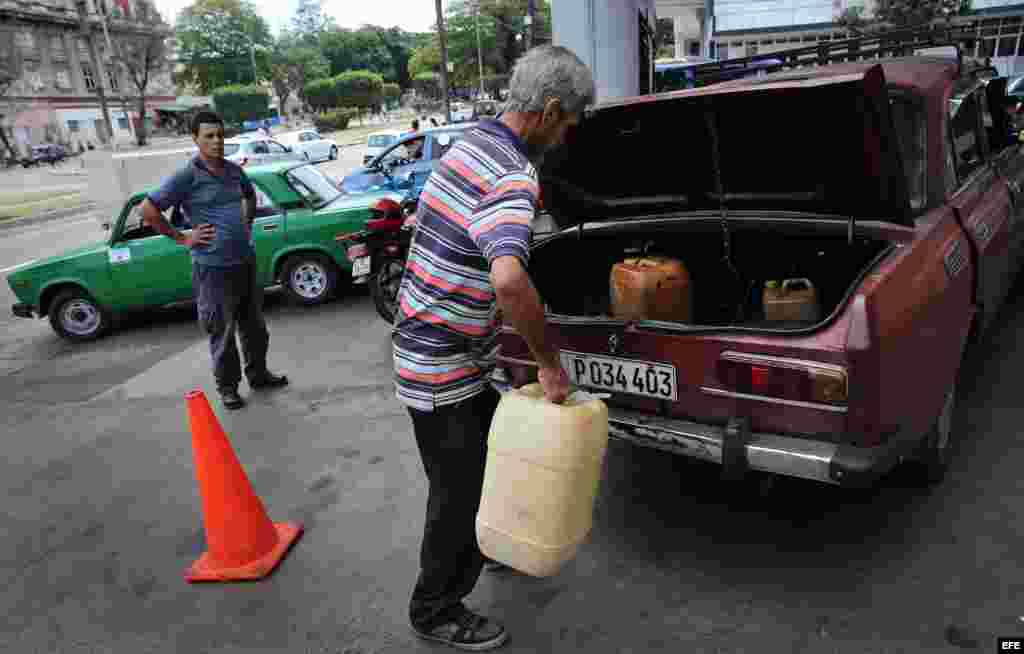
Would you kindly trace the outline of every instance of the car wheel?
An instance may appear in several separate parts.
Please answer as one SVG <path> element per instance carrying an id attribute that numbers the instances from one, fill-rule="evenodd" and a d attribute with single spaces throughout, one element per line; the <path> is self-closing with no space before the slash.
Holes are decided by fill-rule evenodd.
<path id="1" fill-rule="evenodd" d="M 97 339 L 108 331 L 112 323 L 111 314 L 84 291 L 80 289 L 69 289 L 59 293 L 50 304 L 48 312 L 51 325 L 55 332 L 63 338 L 73 342 L 85 342 Z"/>
<path id="2" fill-rule="evenodd" d="M 330 160 L 336 160 L 338 157 L 338 150 L 337 146 L 332 146 L 330 150 L 329 157 Z"/>
<path id="3" fill-rule="evenodd" d="M 956 387 L 955 382 L 947 392 L 941 411 L 935 422 L 923 440 L 912 464 L 916 468 L 915 477 L 926 484 L 931 485 L 937 484 L 943 480 L 947 472 L 951 459 L 953 428 L 953 419 L 955 414 L 956 400 Z"/>
<path id="4" fill-rule="evenodd" d="M 398 307 L 398 294 L 406 264 L 403 259 L 395 257 L 381 257 L 376 271 L 369 281 L 369 290 L 377 311 L 381 318 L 393 325 Z"/>
<path id="5" fill-rule="evenodd" d="M 316 253 L 308 253 L 293 256 L 286 263 L 283 269 L 282 282 L 289 297 L 295 303 L 310 306 L 324 303 L 332 296 L 337 288 L 339 275 L 338 270 L 334 263 L 324 256 Z"/>

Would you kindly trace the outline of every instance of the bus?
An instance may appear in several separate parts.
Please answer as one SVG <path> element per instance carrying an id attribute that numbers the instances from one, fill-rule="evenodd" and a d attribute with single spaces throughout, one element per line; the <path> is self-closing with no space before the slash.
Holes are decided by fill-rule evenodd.
<path id="1" fill-rule="evenodd" d="M 750 76 L 763 75 L 782 64 L 782 60 L 772 58 L 745 63 L 725 64 L 726 70 L 715 73 L 711 76 L 702 75 L 700 67 L 718 62 L 711 58 L 693 56 L 676 59 L 655 60 L 654 93 L 660 93 L 705 86 L 714 83 Z"/>

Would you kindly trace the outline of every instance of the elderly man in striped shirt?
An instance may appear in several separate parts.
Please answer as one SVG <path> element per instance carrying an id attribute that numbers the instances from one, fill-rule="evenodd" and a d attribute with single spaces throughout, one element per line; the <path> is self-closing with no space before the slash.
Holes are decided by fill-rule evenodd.
<path id="1" fill-rule="evenodd" d="M 565 48 L 547 45 L 534 48 L 522 57 L 512 73 L 508 101 L 500 118 L 483 120 L 448 151 L 428 179 L 420 197 L 407 266 L 399 294 L 399 308 L 393 333 L 396 396 L 408 407 L 429 485 L 425 530 L 421 551 L 421 570 L 411 598 L 410 617 L 414 630 L 423 638 L 478 652 L 500 646 L 508 637 L 502 624 L 471 612 L 462 602 L 475 586 L 484 562 L 475 536 L 475 517 L 479 506 L 486 455 L 486 438 L 500 395 L 488 382 L 494 367 L 494 345 L 499 315 L 526 339 L 539 366 L 538 378 L 549 400 L 560 404 L 568 394 L 568 379 L 555 348 L 547 341 L 543 304 L 527 273 L 531 227 L 540 194 L 536 169 L 545 152 L 560 144 L 596 95 L 593 75 L 577 56 Z"/>

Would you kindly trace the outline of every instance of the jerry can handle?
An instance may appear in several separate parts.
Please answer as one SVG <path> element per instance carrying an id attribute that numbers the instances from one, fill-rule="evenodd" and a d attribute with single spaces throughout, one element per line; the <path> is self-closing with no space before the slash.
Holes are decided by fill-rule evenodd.
<path id="1" fill-rule="evenodd" d="M 787 292 L 792 283 L 793 284 L 800 282 L 804 283 L 808 289 L 812 290 L 815 288 L 809 278 L 793 278 L 784 280 L 782 286 L 782 291 Z"/>

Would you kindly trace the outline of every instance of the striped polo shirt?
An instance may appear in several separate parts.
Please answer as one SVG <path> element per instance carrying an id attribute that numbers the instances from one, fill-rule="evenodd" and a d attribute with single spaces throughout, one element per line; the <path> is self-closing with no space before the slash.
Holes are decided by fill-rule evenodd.
<path id="1" fill-rule="evenodd" d="M 485 390 L 495 365 L 495 344 L 498 323 L 495 293 L 489 274 L 491 263 L 500 256 L 515 256 L 527 267 L 532 222 L 539 193 L 536 170 L 527 157 L 526 146 L 516 134 L 498 120 L 488 119 L 466 133 L 442 158 L 427 181 L 419 198 L 415 229 L 398 298 L 399 307 L 392 336 L 397 399 L 414 409 L 425 411 L 463 401 Z"/>

